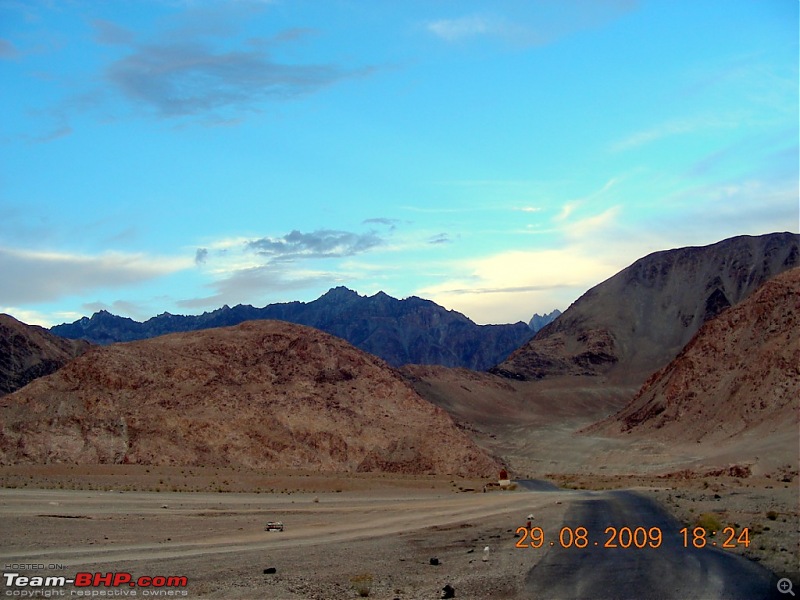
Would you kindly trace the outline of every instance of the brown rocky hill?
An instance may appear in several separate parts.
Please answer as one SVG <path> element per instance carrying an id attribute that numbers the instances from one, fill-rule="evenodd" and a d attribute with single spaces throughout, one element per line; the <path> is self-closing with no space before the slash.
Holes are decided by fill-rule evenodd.
<path id="1" fill-rule="evenodd" d="M 262 468 L 290 468 L 337 472 L 447 473 L 467 476 L 496 474 L 498 465 L 472 443 L 445 412 L 419 397 L 403 379 L 384 362 L 316 329 L 277 321 L 252 321 L 233 327 L 167 335 L 144 341 L 93 348 L 60 370 L 0 399 L 0 463 L 123 463 L 193 465 L 238 465 Z"/>
<path id="2" fill-rule="evenodd" d="M 504 376 L 525 380 L 564 375 L 605 375 L 611 382 L 640 384 L 655 371 L 670 362 L 707 320 L 743 300 L 768 279 L 800 264 L 799 235 L 791 233 L 776 233 L 756 237 L 740 236 L 702 247 L 690 247 L 658 252 L 644 257 L 609 279 L 589 290 L 553 322 L 491 371 Z"/>
<path id="3" fill-rule="evenodd" d="M 65 364 L 88 349 L 90 344 L 81 340 L 70 340 L 59 337 L 41 327 L 28 325 L 6 314 L 0 314 L 0 396 L 17 390 L 37 378 L 53 373 Z"/>
<path id="4" fill-rule="evenodd" d="M 766 437 L 784 429 L 793 432 L 794 448 L 789 448 L 796 462 L 800 388 L 800 268 L 795 268 L 767 282 L 745 301 L 706 323 L 676 358 L 647 381 L 630 404 L 618 413 L 594 426 L 591 430 L 612 433 L 629 432 L 677 441 L 718 442 L 758 428 Z"/>

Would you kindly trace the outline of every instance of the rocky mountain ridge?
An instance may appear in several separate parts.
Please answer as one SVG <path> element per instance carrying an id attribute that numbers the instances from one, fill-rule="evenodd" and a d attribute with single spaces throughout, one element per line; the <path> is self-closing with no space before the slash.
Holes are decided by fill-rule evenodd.
<path id="1" fill-rule="evenodd" d="M 760 236 L 738 236 L 708 246 L 682 248 L 654 253 L 638 260 L 622 271 L 586 292 L 557 319 L 545 327 L 491 372 L 522 380 L 558 376 L 606 376 L 611 381 L 640 384 L 650 375 L 673 359 L 706 321 L 742 301 L 767 280 L 800 264 L 800 236 L 792 233 L 776 233 Z"/>
<path id="2" fill-rule="evenodd" d="M 562 314 L 560 310 L 555 309 L 549 313 L 546 313 L 542 315 L 535 313 L 534 314 L 529 322 L 530 329 L 535 333 L 553 321 Z"/>
<path id="3" fill-rule="evenodd" d="M 72 339 L 84 339 L 99 344 L 146 339 L 164 334 L 235 325 L 248 320 L 275 319 L 313 327 L 343 339 L 360 349 L 380 357 L 392 366 L 408 364 L 429 364 L 485 370 L 506 358 L 511 352 L 530 339 L 533 333 L 525 323 L 498 325 L 478 325 L 460 313 L 446 309 L 429 300 L 414 297 L 398 300 L 382 292 L 366 297 L 344 287 L 336 287 L 312 302 L 294 302 L 274 304 L 259 309 L 248 305 L 227 306 L 198 316 L 186 316 L 163 313 L 142 323 L 102 311 L 69 324 L 56 325 L 50 329 L 53 334 Z"/>
<path id="4" fill-rule="evenodd" d="M 764 427 L 770 431 L 787 426 L 794 428 L 795 438 L 800 418 L 797 405 L 800 398 L 800 267 L 785 272 L 768 281 L 744 301 L 705 323 L 675 359 L 648 379 L 629 405 L 593 428 L 598 431 L 635 433 L 681 441 L 724 440 L 756 427 Z"/>
<path id="5" fill-rule="evenodd" d="M 28 325 L 7 314 L 0 314 L 0 396 L 20 389 L 35 379 L 54 372 L 68 362 L 88 349 L 90 344 L 84 341 L 69 340 L 56 336 L 41 327 Z"/>

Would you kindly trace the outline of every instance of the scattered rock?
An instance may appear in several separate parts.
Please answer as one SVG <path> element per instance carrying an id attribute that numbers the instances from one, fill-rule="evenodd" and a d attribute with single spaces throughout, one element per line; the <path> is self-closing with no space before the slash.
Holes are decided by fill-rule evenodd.
<path id="1" fill-rule="evenodd" d="M 430 565 L 437 566 L 441 563 L 440 562 L 438 558 L 432 557 L 434 558 L 430 558 L 430 562 L 429 560 Z"/>
<path id="2" fill-rule="evenodd" d="M 263 570 L 263 574 L 275 574 L 277 573 L 277 569 L 274 567 L 268 567 Z"/>
<path id="3" fill-rule="evenodd" d="M 447 583 L 442 590 L 442 593 L 441 598 L 444 599 L 448 599 L 455 598 L 455 591 L 453 587 Z"/>

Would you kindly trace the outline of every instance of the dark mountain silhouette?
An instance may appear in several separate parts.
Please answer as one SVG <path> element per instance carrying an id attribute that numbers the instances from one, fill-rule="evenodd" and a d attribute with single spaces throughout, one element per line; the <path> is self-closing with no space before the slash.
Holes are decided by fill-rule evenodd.
<path id="1" fill-rule="evenodd" d="M 346 287 L 336 287 L 311 303 L 297 302 L 274 304 L 259 309 L 248 305 L 227 306 L 198 316 L 186 316 L 163 313 L 142 323 L 101 311 L 70 324 L 61 324 L 50 329 L 53 333 L 66 338 L 87 340 L 99 344 L 139 340 L 175 332 L 184 332 L 238 324 L 247 320 L 274 319 L 314 327 L 343 339 L 360 349 L 378 356 L 393 366 L 408 364 L 434 364 L 478 370 L 485 370 L 506 358 L 511 352 L 530 339 L 533 333 L 525 323 L 498 325 L 478 325 L 460 313 L 446 309 L 430 301 L 415 297 L 399 300 L 380 292 L 370 297 L 362 296 Z"/>
<path id="2" fill-rule="evenodd" d="M 54 372 L 69 361 L 81 354 L 91 345 L 86 342 L 64 339 L 52 334 L 42 327 L 27 325 L 6 314 L 0 314 L 0 396 L 14 391 L 26 385 L 32 380 Z"/>
<path id="3" fill-rule="evenodd" d="M 560 310 L 556 309 L 551 312 L 540 315 L 537 313 L 534 314 L 529 322 L 530 329 L 535 333 L 553 321 L 562 314 Z"/>
<path id="4" fill-rule="evenodd" d="M 637 261 L 614 276 L 586 292 L 559 317 L 540 331 L 491 372 L 520 380 L 565 375 L 607 376 L 610 381 L 640 384 L 651 374 L 674 358 L 706 321 L 742 301 L 767 280 L 800 264 L 799 235 L 791 233 L 774 233 L 757 237 L 738 236 L 705 247 L 689 247 L 653 253 Z"/>

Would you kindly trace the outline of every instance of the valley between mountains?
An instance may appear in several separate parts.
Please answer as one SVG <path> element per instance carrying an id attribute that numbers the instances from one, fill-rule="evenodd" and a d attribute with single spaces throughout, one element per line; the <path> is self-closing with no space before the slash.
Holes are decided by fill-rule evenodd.
<path id="1" fill-rule="evenodd" d="M 799 466 L 800 422 L 800 236 L 790 233 L 730 238 L 709 246 L 668 250 L 646 256 L 587 292 L 535 334 L 527 324 L 481 326 L 418 297 L 399 301 L 382 294 L 368 298 L 338 287 L 313 303 L 227 308 L 197 317 L 160 316 L 142 324 L 103 313 L 46 331 L 0 315 L 0 488 L 5 562 L 63 563 L 102 571 L 167 568 L 191 575 L 195 597 L 355 598 L 354 577 L 369 574 L 373 596 L 392 598 L 433 597 L 448 582 L 464 597 L 528 598 L 531 572 L 548 554 L 515 548 L 515 533 L 530 512 L 549 535 L 559 532 L 576 504 L 613 489 L 632 489 L 660 503 L 682 526 L 749 529 L 749 542 L 727 550 L 782 576 L 796 577 L 800 560 Z M 495 483 L 502 468 L 514 479 L 545 479 L 562 487 L 556 492 L 498 491 Z M 263 523 L 273 518 L 287 522 L 286 535 L 263 532 Z M 280 565 L 276 578 L 261 574 L 272 563 Z M 242 560 L 224 562 L 235 551 Z"/>

